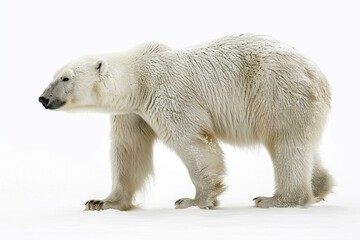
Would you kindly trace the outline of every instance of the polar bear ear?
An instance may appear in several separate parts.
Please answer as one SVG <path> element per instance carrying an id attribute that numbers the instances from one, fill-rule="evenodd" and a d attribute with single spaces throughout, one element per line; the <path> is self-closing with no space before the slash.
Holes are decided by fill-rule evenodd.
<path id="1" fill-rule="evenodd" d="M 97 60 L 95 64 L 95 66 L 96 70 L 100 73 L 98 74 L 104 75 L 107 71 L 108 70 L 107 63 L 105 60 Z"/>

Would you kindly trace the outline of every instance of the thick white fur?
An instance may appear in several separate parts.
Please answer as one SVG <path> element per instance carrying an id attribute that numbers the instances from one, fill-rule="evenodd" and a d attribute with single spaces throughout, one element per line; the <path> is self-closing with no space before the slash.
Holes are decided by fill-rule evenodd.
<path id="1" fill-rule="evenodd" d="M 280 207 L 307 206 L 322 199 L 332 190 L 332 178 L 322 166 L 318 152 L 318 146 L 330 106 L 330 89 L 325 77 L 315 64 L 293 48 L 268 37 L 250 34 L 244 34 L 239 36 L 230 36 L 219 39 L 201 47 L 176 51 L 158 43 L 145 44 L 126 53 L 97 56 L 83 57 L 70 63 L 54 75 L 55 80 L 43 94 L 58 97 L 67 103 L 59 110 L 69 110 L 82 108 L 110 113 L 112 146 L 112 165 L 113 185 L 111 194 L 104 200 L 93 200 L 86 203 L 86 210 L 114 209 L 127 210 L 132 207 L 132 199 L 152 171 L 152 145 L 157 138 L 163 141 L 181 157 L 196 188 L 196 195 L 194 199 L 185 198 L 177 200 L 176 208 L 195 206 L 202 208 L 211 208 L 217 205 L 217 196 L 224 191 L 223 178 L 225 171 L 222 151 L 218 145 L 219 141 L 241 146 L 261 143 L 266 147 L 273 161 L 276 185 L 276 191 L 272 197 L 259 197 L 254 199 L 256 207 Z M 65 83 L 58 83 L 65 74 L 71 79 Z M 55 90 L 52 86 L 61 84 L 63 91 Z"/>

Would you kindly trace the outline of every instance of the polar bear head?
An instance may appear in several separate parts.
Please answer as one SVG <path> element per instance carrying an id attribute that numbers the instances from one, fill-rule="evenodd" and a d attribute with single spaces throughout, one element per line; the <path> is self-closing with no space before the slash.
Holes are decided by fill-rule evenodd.
<path id="1" fill-rule="evenodd" d="M 142 92 L 139 88 L 144 88 L 145 84 L 144 82 L 139 83 L 137 77 L 141 75 L 140 71 L 142 60 L 152 55 L 170 50 L 167 46 L 156 42 L 151 42 L 139 46 L 126 52 L 87 56 L 76 59 L 67 64 L 54 74 L 54 79 L 39 98 L 39 100 L 46 109 L 67 111 L 82 110 L 98 111 L 108 113 L 121 114 L 133 112 L 138 106 L 142 100 Z"/>
<path id="2" fill-rule="evenodd" d="M 105 105 L 110 94 L 109 89 L 117 90 L 117 97 L 121 99 L 121 93 L 126 91 L 126 84 L 121 82 L 121 77 L 116 76 L 116 81 L 114 81 L 114 76 L 110 72 L 108 59 L 101 57 L 83 57 L 72 61 L 63 67 L 54 74 L 54 79 L 39 98 L 39 100 L 46 109 L 69 111 L 85 109 L 87 110 L 104 111 L 108 112 Z M 123 87 L 119 90 L 113 83 L 117 81 L 116 86 L 118 84 Z"/>
<path id="3" fill-rule="evenodd" d="M 54 74 L 54 79 L 39 98 L 40 101 L 46 109 L 63 109 L 87 107 L 94 107 L 98 105 L 101 84 L 107 76 L 107 63 L 103 60 L 97 60 L 91 57 L 83 57 L 67 64 Z"/>

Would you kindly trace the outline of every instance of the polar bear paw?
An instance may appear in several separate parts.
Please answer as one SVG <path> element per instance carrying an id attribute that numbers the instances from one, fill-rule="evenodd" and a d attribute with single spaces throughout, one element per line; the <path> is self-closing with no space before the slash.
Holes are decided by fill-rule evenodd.
<path id="1" fill-rule="evenodd" d="M 255 207 L 261 208 L 284 207 L 290 207 L 295 206 L 297 205 L 290 204 L 280 200 L 279 198 L 273 197 L 257 197 L 253 199 L 255 202 Z"/>
<path id="2" fill-rule="evenodd" d="M 195 201 L 192 199 L 186 198 L 182 198 L 178 200 L 175 203 L 176 210 L 177 209 L 182 209 L 187 208 L 193 206 L 195 206 Z"/>
<path id="3" fill-rule="evenodd" d="M 104 210 L 103 205 L 104 207 L 104 201 L 100 200 L 90 200 L 85 203 L 85 210 L 83 211 L 97 211 Z"/>
<path id="4" fill-rule="evenodd" d="M 182 209 L 194 206 L 198 206 L 199 208 L 209 210 L 209 209 L 213 209 L 218 205 L 218 201 L 217 200 L 211 201 L 200 201 L 196 199 L 182 198 L 175 202 L 175 208 L 178 209 Z"/>
<path id="5" fill-rule="evenodd" d="M 85 207 L 84 211 L 97 211 L 110 209 L 114 209 L 122 211 L 127 211 L 133 209 L 134 207 L 131 203 L 131 202 L 120 201 L 120 200 L 115 201 L 111 201 L 107 199 L 103 199 L 105 200 L 90 200 L 85 203 Z"/>
<path id="6" fill-rule="evenodd" d="M 271 208 L 275 207 L 278 208 L 295 207 L 300 206 L 305 207 L 311 204 L 312 202 L 308 200 L 302 199 L 301 199 L 290 201 L 280 197 L 274 196 L 272 197 L 257 197 L 253 199 L 255 202 L 255 207 L 262 208 Z"/>

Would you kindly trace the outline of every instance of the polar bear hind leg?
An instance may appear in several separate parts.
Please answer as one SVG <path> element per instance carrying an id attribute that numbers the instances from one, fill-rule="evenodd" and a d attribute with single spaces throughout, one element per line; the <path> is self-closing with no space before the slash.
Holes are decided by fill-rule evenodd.
<path id="1" fill-rule="evenodd" d="M 272 145 L 268 147 L 273 162 L 274 168 L 276 191 L 272 197 L 258 197 L 254 199 L 256 207 L 264 208 L 277 207 L 292 207 L 301 206 L 305 207 L 310 205 L 315 202 L 313 195 L 311 182 L 312 176 L 313 158 L 311 149 L 305 144 L 298 143 L 293 139 L 288 139 L 285 137 L 276 141 Z"/>

